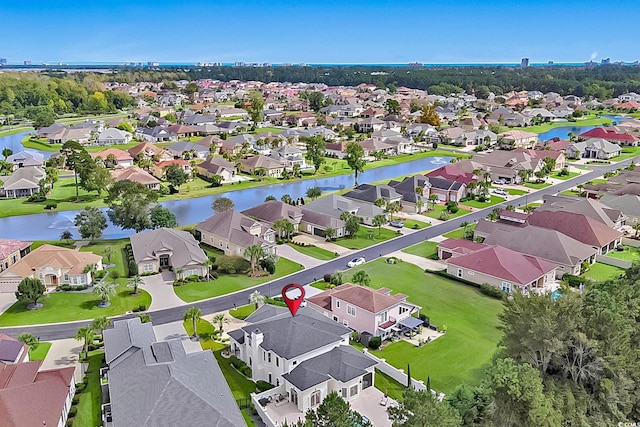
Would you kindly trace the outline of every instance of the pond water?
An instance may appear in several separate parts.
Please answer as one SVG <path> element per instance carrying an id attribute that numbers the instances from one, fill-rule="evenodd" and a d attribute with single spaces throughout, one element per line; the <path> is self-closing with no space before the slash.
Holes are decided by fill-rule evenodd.
<path id="1" fill-rule="evenodd" d="M 569 133 L 571 132 L 576 136 L 580 134 L 588 131 L 598 126 L 587 126 L 569 125 L 567 126 L 557 127 L 545 132 L 539 134 L 539 141 L 546 141 L 553 138 L 569 139 Z M 619 124 L 624 118 L 620 116 L 602 115 L 601 117 L 610 119 L 615 121 L 616 124 Z"/>

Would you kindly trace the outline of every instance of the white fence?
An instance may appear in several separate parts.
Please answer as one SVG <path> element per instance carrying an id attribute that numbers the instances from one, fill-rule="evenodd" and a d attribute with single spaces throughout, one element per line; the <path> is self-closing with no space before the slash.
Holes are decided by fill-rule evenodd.
<path id="1" fill-rule="evenodd" d="M 631 239 L 627 237 L 623 237 L 622 239 L 622 243 L 626 246 L 636 247 L 640 247 L 640 240 L 632 239 Z"/>
<path id="2" fill-rule="evenodd" d="M 604 255 L 606 256 L 600 255 L 596 255 L 596 261 L 601 263 L 604 264 L 626 269 L 630 268 L 633 264 L 631 262 L 611 257 Z"/>

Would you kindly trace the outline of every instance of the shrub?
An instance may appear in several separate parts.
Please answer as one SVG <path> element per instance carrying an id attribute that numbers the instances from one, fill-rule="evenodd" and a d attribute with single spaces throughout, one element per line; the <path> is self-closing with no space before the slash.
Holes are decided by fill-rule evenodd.
<path id="1" fill-rule="evenodd" d="M 368 347 L 372 349 L 372 350 L 376 350 L 381 346 L 382 342 L 381 338 L 376 336 L 377 337 L 373 337 L 369 340 Z"/>
<path id="2" fill-rule="evenodd" d="M 477 197 L 477 200 L 482 203 L 487 201 L 488 200 L 486 196 L 485 195 L 481 195 Z"/>
<path id="3" fill-rule="evenodd" d="M 252 374 L 252 370 L 246 365 L 244 365 L 240 370 L 240 371 L 245 377 L 250 378 L 251 378 Z"/>
<path id="4" fill-rule="evenodd" d="M 128 265 L 129 276 L 134 276 L 137 272 L 137 265 L 133 259 L 129 260 Z"/>
<path id="5" fill-rule="evenodd" d="M 453 214 L 457 213 L 459 211 L 459 207 L 457 206 L 450 206 L 452 207 L 448 207 L 448 211 Z"/>
<path id="6" fill-rule="evenodd" d="M 45 205 L 44 209 L 49 210 L 56 209 L 57 207 L 57 203 L 55 202 L 50 202 Z"/>
<path id="7" fill-rule="evenodd" d="M 78 404 L 79 400 L 80 400 L 80 396 L 76 395 L 72 398 L 72 404 L 74 405 Z"/>
<path id="8" fill-rule="evenodd" d="M 566 282 L 570 287 L 579 288 L 579 286 L 585 282 L 585 280 L 583 277 L 572 275 L 568 273 L 565 273 L 562 277 L 562 281 Z"/>
<path id="9" fill-rule="evenodd" d="M 106 270 L 98 270 L 95 274 L 95 278 L 100 279 L 102 279 L 106 274 L 107 273 Z"/>
<path id="10" fill-rule="evenodd" d="M 262 268 L 270 274 L 274 274 L 276 269 L 274 260 L 270 257 L 260 260 L 259 264 L 261 268 Z"/>
<path id="11" fill-rule="evenodd" d="M 256 383 L 256 386 L 259 392 L 264 392 L 264 391 L 272 389 L 274 386 L 267 382 L 262 380 L 258 380 Z"/>
<path id="12" fill-rule="evenodd" d="M 86 384 L 82 383 L 77 383 L 76 386 L 76 394 L 82 393 L 85 389 L 86 388 Z"/>
<path id="13" fill-rule="evenodd" d="M 420 320 L 424 321 L 423 322 L 423 326 L 425 327 L 428 327 L 430 323 L 430 321 L 429 317 L 423 314 L 420 314 L 419 316 Z"/>
<path id="14" fill-rule="evenodd" d="M 158 191 L 159 194 L 164 195 L 168 195 L 172 192 L 171 191 L 168 187 L 162 186 L 160 186 L 160 189 Z"/>
<path id="15" fill-rule="evenodd" d="M 485 295 L 498 299 L 505 299 L 506 295 L 505 292 L 488 284 L 484 283 L 480 285 L 480 292 L 484 294 Z"/>
<path id="16" fill-rule="evenodd" d="M 142 312 L 146 311 L 147 308 L 145 304 L 142 304 L 138 306 L 133 308 L 132 311 L 135 312 Z"/>
<path id="17" fill-rule="evenodd" d="M 412 228 L 416 230 L 420 228 L 419 227 L 418 224 L 414 224 Z"/>
<path id="18" fill-rule="evenodd" d="M 46 196 L 39 193 L 35 193 L 37 194 L 34 194 L 27 199 L 28 202 L 42 202 L 46 200 Z"/>
<path id="19" fill-rule="evenodd" d="M 77 408 L 76 406 L 72 406 L 68 414 L 68 418 L 74 418 L 77 413 Z"/>
<path id="20" fill-rule="evenodd" d="M 443 325 L 438 328 L 439 333 L 440 332 L 444 332 L 443 333 L 447 331 L 447 325 Z"/>
<path id="21" fill-rule="evenodd" d="M 355 330 L 352 334 L 352 340 L 356 342 L 359 342 L 359 333 L 356 331 Z"/>
<path id="22" fill-rule="evenodd" d="M 325 275 L 324 273 L 323 279 L 325 283 L 330 283 L 332 278 L 332 274 L 330 273 L 326 273 Z"/>
<path id="23" fill-rule="evenodd" d="M 234 268 L 229 268 L 228 270 L 227 268 L 227 273 L 230 274 L 236 274 L 236 269 Z"/>
<path id="24" fill-rule="evenodd" d="M 230 274 L 234 274 L 237 272 L 244 272 L 248 270 L 251 266 L 250 262 L 243 258 L 239 256 L 230 256 L 222 255 L 217 259 L 218 271 L 225 272 Z M 230 271 L 233 270 L 233 272 Z"/>
<path id="25" fill-rule="evenodd" d="M 72 290 L 72 286 L 67 284 L 60 286 L 61 290 L 64 291 L 70 291 Z"/>

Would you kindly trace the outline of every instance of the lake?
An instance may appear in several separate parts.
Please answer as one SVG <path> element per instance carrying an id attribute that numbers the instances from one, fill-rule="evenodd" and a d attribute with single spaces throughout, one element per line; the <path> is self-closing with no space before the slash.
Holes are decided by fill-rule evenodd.
<path id="1" fill-rule="evenodd" d="M 539 141 L 546 141 L 553 138 L 569 139 L 569 133 L 571 132 L 576 136 L 580 134 L 588 131 L 599 126 L 589 126 L 569 125 L 567 126 L 557 127 L 545 132 L 539 134 Z M 605 115 L 600 116 L 606 118 L 613 120 L 618 125 L 623 118 L 624 117 L 617 116 Z"/>

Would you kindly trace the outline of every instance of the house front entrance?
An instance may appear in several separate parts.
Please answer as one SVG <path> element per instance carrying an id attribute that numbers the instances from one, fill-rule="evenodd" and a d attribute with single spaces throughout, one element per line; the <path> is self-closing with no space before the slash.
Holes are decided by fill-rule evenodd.
<path id="1" fill-rule="evenodd" d="M 362 388 L 363 390 L 372 386 L 373 384 L 373 375 L 372 373 L 368 373 L 364 375 L 362 381 Z"/>
<path id="2" fill-rule="evenodd" d="M 162 255 L 159 257 L 159 261 L 160 267 L 161 268 L 165 269 L 169 267 L 169 256 L 167 255 Z"/>

